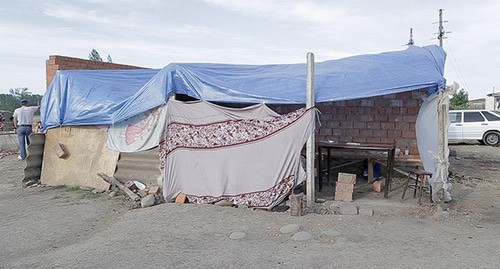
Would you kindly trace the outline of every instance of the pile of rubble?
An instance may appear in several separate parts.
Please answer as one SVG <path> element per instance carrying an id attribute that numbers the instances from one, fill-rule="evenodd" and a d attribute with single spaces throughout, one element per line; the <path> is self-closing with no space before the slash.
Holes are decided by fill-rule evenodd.
<path id="1" fill-rule="evenodd" d="M 18 151 L 17 150 L 9 149 L 0 149 L 0 159 L 4 158 L 5 157 L 10 155 L 14 155 L 18 154 Z"/>
<path id="2" fill-rule="evenodd" d="M 117 188 L 127 195 L 129 199 L 134 202 L 131 208 L 143 208 L 152 206 L 156 204 L 164 203 L 163 196 L 161 195 L 160 188 L 157 186 L 148 187 L 140 182 L 131 180 L 126 182 L 125 185 L 113 177 L 111 177 L 101 173 L 97 174 L 104 180 L 110 184 L 112 189 L 116 189 Z"/>

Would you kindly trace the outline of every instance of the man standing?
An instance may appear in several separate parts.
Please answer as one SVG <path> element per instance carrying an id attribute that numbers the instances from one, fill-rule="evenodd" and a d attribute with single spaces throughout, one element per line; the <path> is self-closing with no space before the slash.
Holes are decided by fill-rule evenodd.
<path id="1" fill-rule="evenodd" d="M 28 101 L 25 99 L 21 99 L 21 107 L 16 109 L 13 114 L 13 121 L 14 127 L 18 137 L 20 149 L 20 159 L 25 161 L 26 155 L 26 148 L 30 143 L 29 136 L 32 132 L 32 125 L 34 114 L 39 107 L 37 106 L 28 106 Z"/>

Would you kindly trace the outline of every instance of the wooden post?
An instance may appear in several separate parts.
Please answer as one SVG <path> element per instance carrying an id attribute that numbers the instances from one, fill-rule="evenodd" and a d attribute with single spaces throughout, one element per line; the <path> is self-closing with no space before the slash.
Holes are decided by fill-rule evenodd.
<path id="1" fill-rule="evenodd" d="M 293 216 L 302 216 L 303 214 L 303 209 L 302 205 L 303 199 L 303 194 L 293 194 L 289 196 L 290 202 L 290 215 Z"/>
<path id="2" fill-rule="evenodd" d="M 307 177 L 306 188 L 307 192 L 306 201 L 309 208 L 313 206 L 315 201 L 315 182 L 314 173 L 315 151 L 315 134 L 316 133 L 312 132 L 309 137 L 307 141 L 306 148 L 306 156 L 307 162 L 306 169 Z M 306 108 L 310 108 L 315 106 L 314 85 L 314 53 L 308 52 L 306 57 L 307 59 L 307 71 L 306 94 Z M 318 171 L 318 176 L 320 176 L 321 171 Z"/>

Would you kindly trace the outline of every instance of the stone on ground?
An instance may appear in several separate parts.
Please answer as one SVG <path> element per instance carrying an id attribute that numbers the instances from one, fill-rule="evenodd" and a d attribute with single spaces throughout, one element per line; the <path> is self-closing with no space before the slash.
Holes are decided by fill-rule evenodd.
<path id="1" fill-rule="evenodd" d="M 141 199 L 141 207 L 143 208 L 153 206 L 155 202 L 155 198 L 154 195 L 151 194 Z"/>
<path id="2" fill-rule="evenodd" d="M 280 232 L 284 234 L 291 233 L 296 233 L 300 228 L 300 226 L 295 224 L 288 224 L 290 225 L 286 225 L 280 228 Z"/>
<path id="3" fill-rule="evenodd" d="M 224 200 L 217 201 L 219 202 L 214 203 L 214 205 L 221 206 L 232 206 L 232 205 L 229 201 L 222 199 Z"/>
<path id="4" fill-rule="evenodd" d="M 342 203 L 340 209 L 340 213 L 343 215 L 357 215 L 358 213 L 358 209 L 356 205 L 357 204 L 351 203 Z"/>
<path id="5" fill-rule="evenodd" d="M 297 241 L 304 241 L 309 240 L 313 238 L 313 235 L 310 233 L 305 231 L 301 231 L 292 236 L 292 240 Z"/>
<path id="6" fill-rule="evenodd" d="M 323 232 L 324 235 L 331 236 L 340 236 L 340 232 L 334 229 L 330 229 L 328 230 Z"/>
<path id="7" fill-rule="evenodd" d="M 232 232 L 229 237 L 231 238 L 229 239 L 236 240 L 240 240 L 246 237 L 246 233 L 242 232 Z"/>
<path id="8" fill-rule="evenodd" d="M 374 210 L 371 208 L 359 208 L 359 214 L 362 215 L 369 216 L 373 216 L 374 214 Z"/>

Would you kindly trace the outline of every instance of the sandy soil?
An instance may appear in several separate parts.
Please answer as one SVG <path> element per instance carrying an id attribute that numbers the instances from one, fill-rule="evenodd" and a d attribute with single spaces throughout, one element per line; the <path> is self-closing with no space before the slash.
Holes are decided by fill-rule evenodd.
<path id="1" fill-rule="evenodd" d="M 497 268 L 500 263 L 500 195 L 500 148 L 472 145 L 454 145 L 457 155 L 450 158 L 453 184 L 453 201 L 443 206 L 431 205 L 426 199 L 421 206 L 411 197 L 401 201 L 401 186 L 403 179 L 396 179 L 388 200 L 379 194 L 369 191 L 359 185 L 355 194 L 356 203 L 359 207 L 374 208 L 375 216 L 318 214 L 310 213 L 300 217 L 291 217 L 288 212 L 282 213 L 208 205 L 164 204 L 142 209 L 131 209 L 131 203 L 121 195 L 113 197 L 65 187 L 43 187 L 21 188 L 22 164 L 14 155 L 0 159 L 0 231 L 2 235 L 0 242 L 0 268 L 243 268 L 479 268 Z M 314 236 L 306 241 L 294 241 L 291 234 L 280 234 L 280 228 L 289 224 L 296 224 Z M 230 234 L 236 231 L 244 232 L 247 236 L 240 240 L 229 239 Z M 320 195 L 329 198 L 327 188 Z"/>

